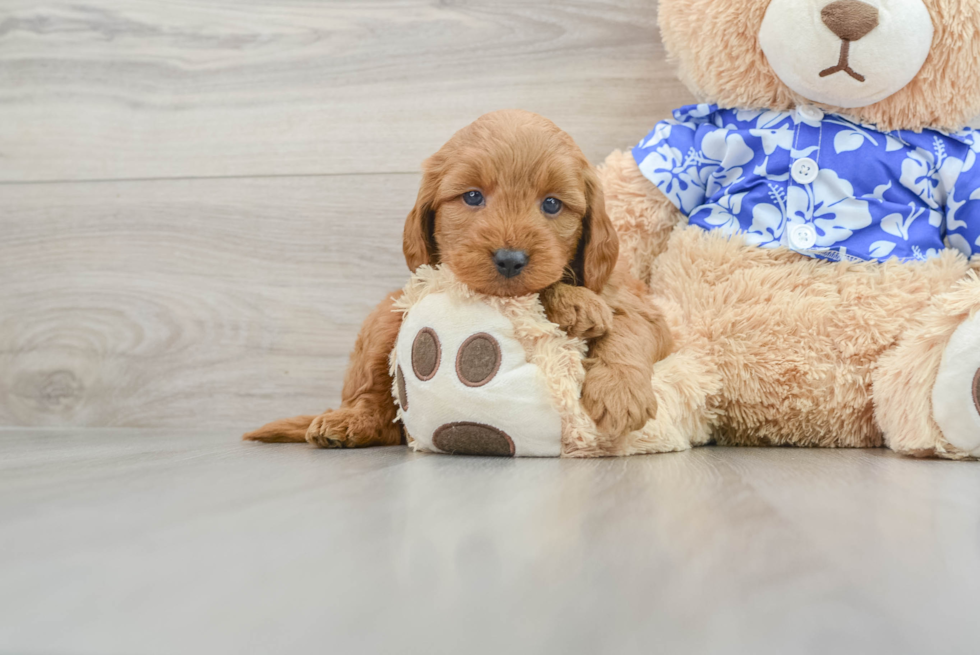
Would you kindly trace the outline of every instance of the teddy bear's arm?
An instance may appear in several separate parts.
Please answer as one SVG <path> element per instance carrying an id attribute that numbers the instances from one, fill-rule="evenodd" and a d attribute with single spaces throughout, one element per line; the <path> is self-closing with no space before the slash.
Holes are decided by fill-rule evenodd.
<path id="1" fill-rule="evenodd" d="M 633 275 L 649 284 L 653 261 L 666 250 L 668 240 L 677 224 L 686 224 L 687 218 L 654 184 L 644 177 L 631 154 L 615 150 L 599 169 L 606 201 L 607 212 L 615 226 L 620 239 L 620 260 L 626 263 Z"/>

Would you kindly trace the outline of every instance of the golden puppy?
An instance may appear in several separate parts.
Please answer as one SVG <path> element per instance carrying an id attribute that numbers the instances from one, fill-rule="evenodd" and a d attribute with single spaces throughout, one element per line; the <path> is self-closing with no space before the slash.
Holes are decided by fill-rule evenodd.
<path id="1" fill-rule="evenodd" d="M 642 427 L 657 411 L 650 381 L 654 364 L 669 353 L 672 341 L 663 317 L 644 298 L 646 287 L 618 265 L 618 238 L 607 215 L 596 173 L 574 141 L 549 120 L 528 112 L 509 110 L 487 114 L 462 130 L 426 162 L 418 199 L 405 224 L 403 250 L 411 271 L 423 265 L 447 265 L 467 287 L 487 295 L 516 296 L 539 293 L 549 318 L 572 335 L 591 340 L 581 401 L 603 434 L 616 439 Z M 272 442 L 306 441 L 321 447 L 361 447 L 399 444 L 403 442 L 392 394 L 388 360 L 400 328 L 401 314 L 391 309 L 400 292 L 391 295 L 366 319 L 355 346 L 343 389 L 341 407 L 321 415 L 279 420 L 245 435 L 244 439 Z"/>

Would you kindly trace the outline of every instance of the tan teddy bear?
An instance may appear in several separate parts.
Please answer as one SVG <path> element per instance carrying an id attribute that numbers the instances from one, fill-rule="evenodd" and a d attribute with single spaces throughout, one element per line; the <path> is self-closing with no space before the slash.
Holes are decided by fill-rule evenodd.
<path id="1" fill-rule="evenodd" d="M 624 453 L 668 451 L 701 444 L 889 447 L 902 453 L 959 459 L 980 455 L 980 140 L 965 124 L 980 111 L 980 3 L 973 0 L 660 0 L 659 15 L 663 39 L 685 81 L 705 104 L 676 111 L 674 120 L 663 122 L 630 153 L 613 152 L 602 171 L 608 209 L 619 230 L 623 253 L 670 319 L 678 347 L 658 368 L 658 377 L 674 382 L 661 390 L 658 418 L 632 437 Z"/>
<path id="2" fill-rule="evenodd" d="M 658 365 L 652 382 L 659 408 L 656 418 L 623 440 L 604 441 L 578 402 L 586 347 L 548 322 L 536 297 L 498 299 L 463 288 L 447 268 L 418 270 L 397 307 L 406 314 L 391 363 L 400 415 L 415 448 L 440 452 L 518 456 L 600 456 L 676 451 L 703 444 L 867 447 L 884 445 L 906 454 L 962 459 L 980 457 L 980 138 L 964 125 L 980 111 L 980 2 L 972 0 L 660 0 L 663 38 L 685 79 L 706 103 L 677 110 L 628 153 L 613 152 L 601 171 L 608 210 L 619 231 L 622 255 L 670 321 L 676 350 Z"/>

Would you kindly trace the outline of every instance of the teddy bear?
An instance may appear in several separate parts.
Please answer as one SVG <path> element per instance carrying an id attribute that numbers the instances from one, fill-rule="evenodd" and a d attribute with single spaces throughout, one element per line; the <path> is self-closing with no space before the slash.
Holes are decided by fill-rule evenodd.
<path id="1" fill-rule="evenodd" d="M 678 381 L 660 401 L 658 417 L 630 439 L 625 453 L 656 452 L 704 444 L 887 447 L 904 454 L 959 459 L 980 457 L 980 140 L 967 123 L 980 112 L 980 3 L 968 0 L 660 0 L 659 21 L 663 41 L 684 82 L 703 103 L 678 110 L 628 152 L 613 152 L 600 170 L 608 208 L 632 270 L 650 286 L 653 301 L 668 315 L 677 347 L 657 372 Z"/>
<path id="2" fill-rule="evenodd" d="M 969 0 L 659 0 L 662 39 L 682 78 L 702 103 L 678 109 L 629 151 L 614 151 L 599 169 L 608 210 L 620 236 L 622 261 L 650 288 L 649 300 L 667 316 L 675 345 L 671 354 L 657 364 L 652 382 L 659 406 L 656 417 L 624 439 L 603 441 L 577 402 L 587 347 L 547 322 L 537 298 L 491 299 L 467 291 L 446 271 L 421 269 L 407 287 L 401 308 L 406 317 L 391 363 L 399 415 L 416 449 L 477 454 L 590 457 L 679 451 L 710 443 L 753 446 L 884 447 L 912 456 L 972 460 L 980 456 L 980 140 L 966 124 L 980 112 L 980 2 Z"/>

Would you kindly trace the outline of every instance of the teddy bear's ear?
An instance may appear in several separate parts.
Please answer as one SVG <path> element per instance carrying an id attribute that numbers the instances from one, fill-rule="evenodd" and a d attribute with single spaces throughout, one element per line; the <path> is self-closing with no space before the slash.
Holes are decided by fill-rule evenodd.
<path id="1" fill-rule="evenodd" d="M 403 251 L 408 267 L 414 273 L 421 265 L 436 265 L 439 259 L 434 230 L 435 226 L 435 204 L 439 178 L 437 162 L 433 156 L 423 164 L 424 173 L 416 203 L 406 219 L 403 236 Z"/>
<path id="2" fill-rule="evenodd" d="M 578 284 L 598 293 L 602 291 L 614 271 L 618 259 L 619 243 L 616 231 L 606 211 L 604 195 L 598 177 L 590 166 L 585 173 L 587 204 L 587 212 L 583 219 L 582 233 L 579 244 L 579 252 L 574 266 Z"/>

